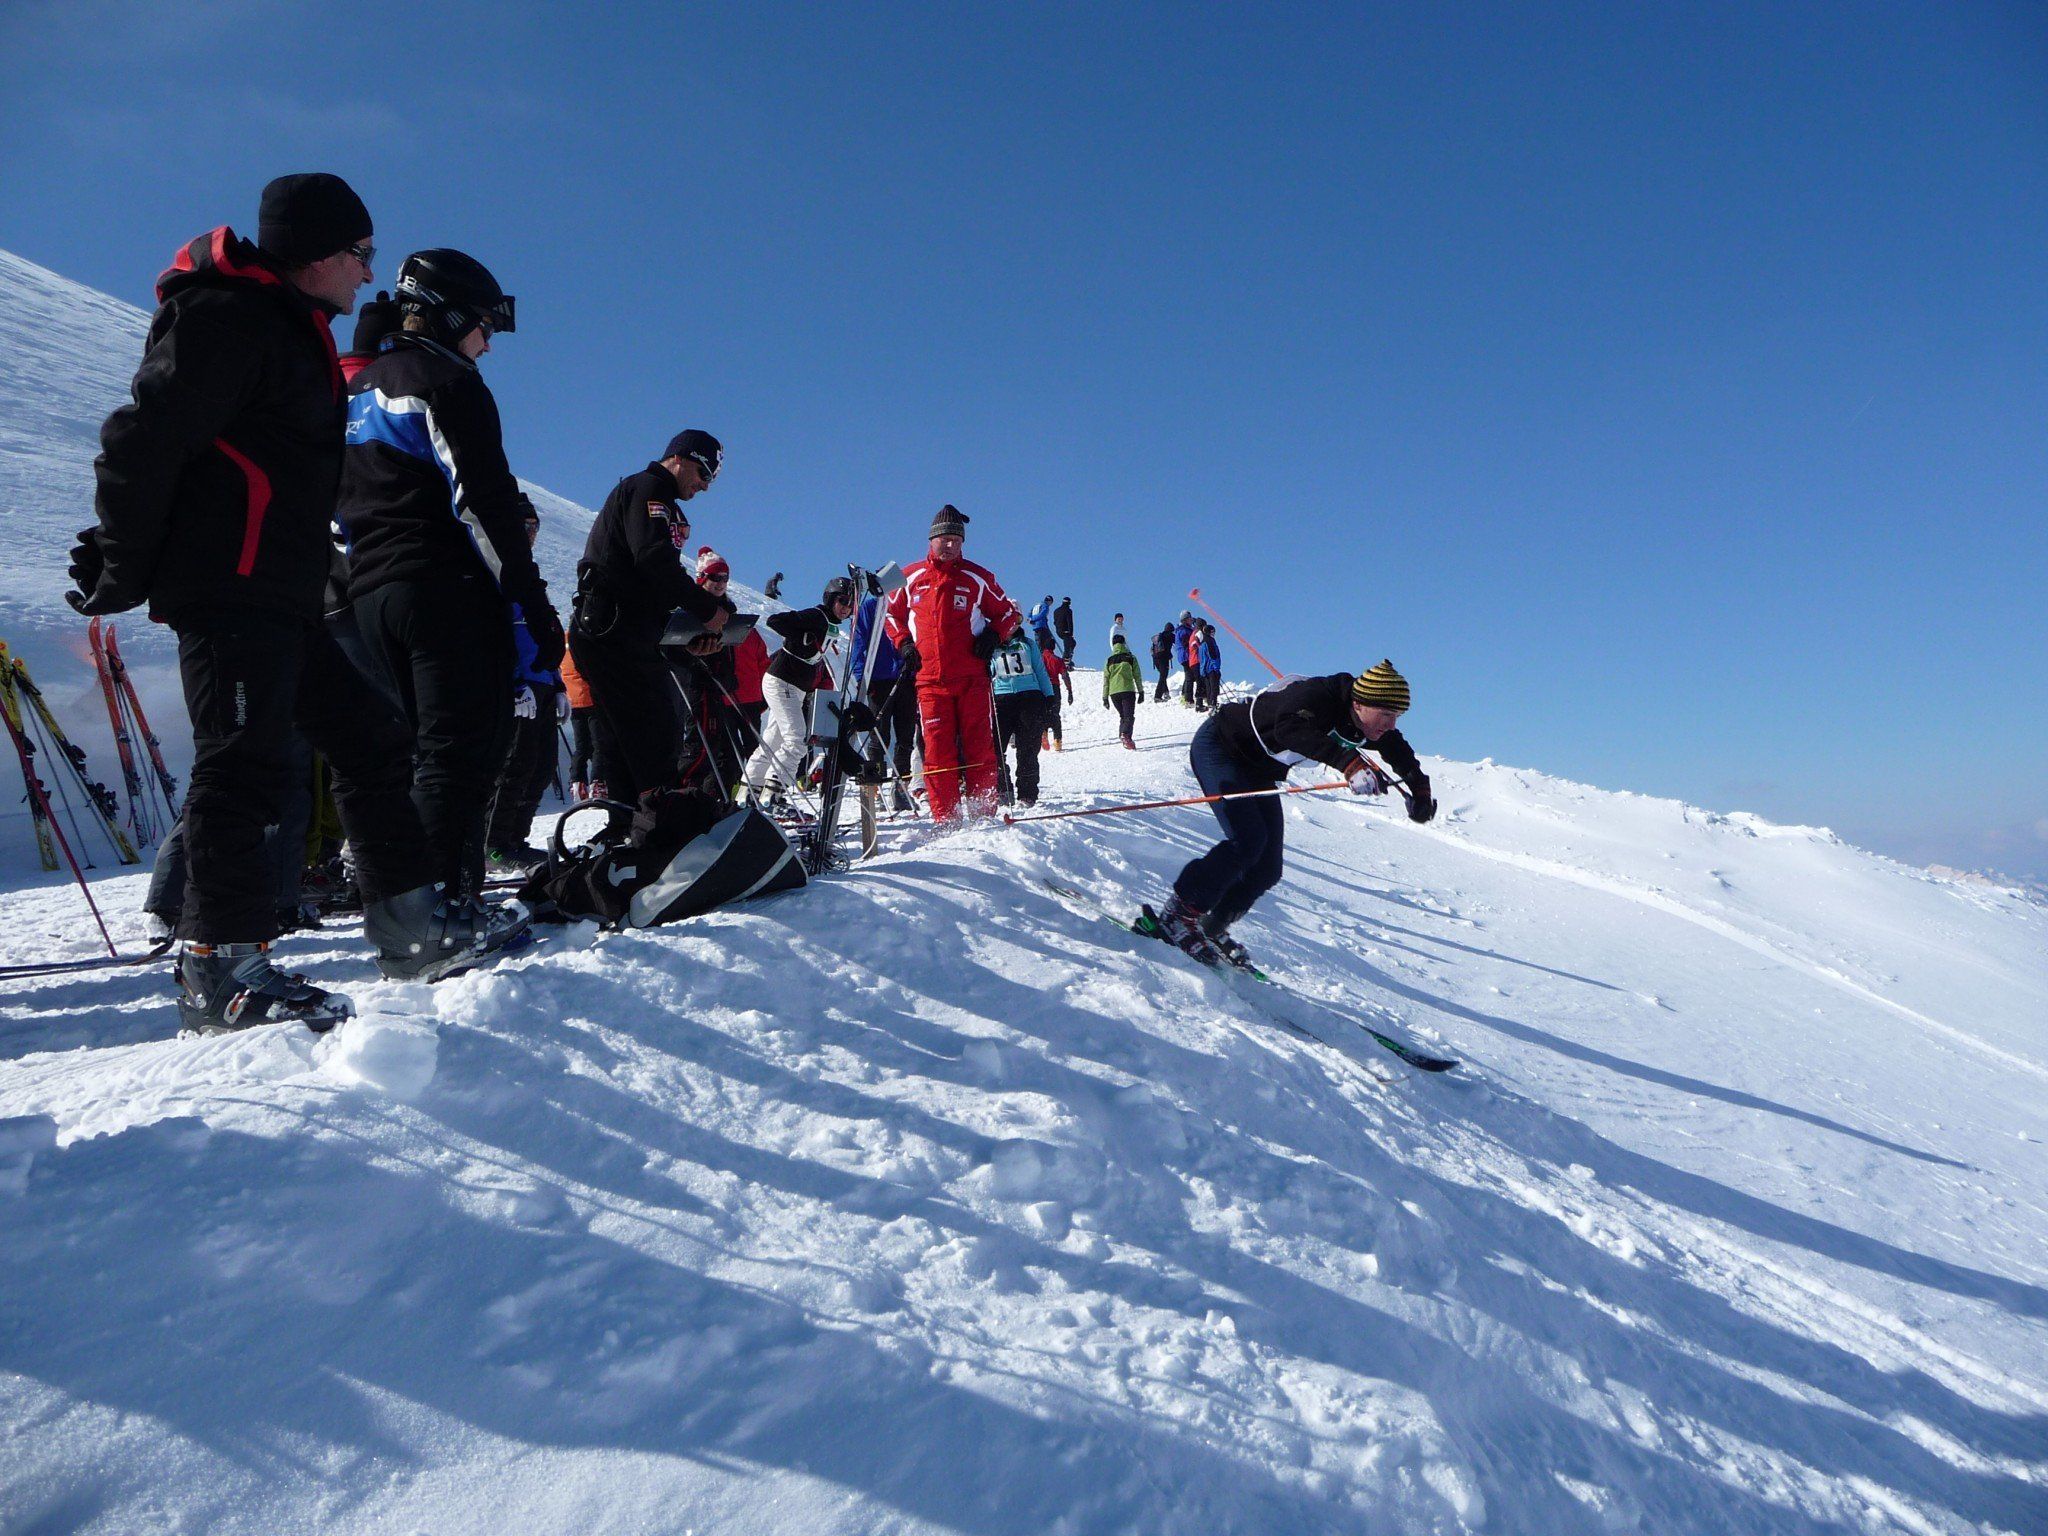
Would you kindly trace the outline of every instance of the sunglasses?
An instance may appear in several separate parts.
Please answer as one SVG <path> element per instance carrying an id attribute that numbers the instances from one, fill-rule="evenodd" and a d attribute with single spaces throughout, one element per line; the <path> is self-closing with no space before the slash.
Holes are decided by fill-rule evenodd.
<path id="1" fill-rule="evenodd" d="M 356 259 L 366 268 L 373 266 L 376 250 L 374 244 L 366 242 L 345 246 L 343 251 Z"/>
<path id="2" fill-rule="evenodd" d="M 700 469 L 707 485 L 716 478 L 718 471 L 718 466 L 703 454 L 692 452 L 688 456 Z"/>

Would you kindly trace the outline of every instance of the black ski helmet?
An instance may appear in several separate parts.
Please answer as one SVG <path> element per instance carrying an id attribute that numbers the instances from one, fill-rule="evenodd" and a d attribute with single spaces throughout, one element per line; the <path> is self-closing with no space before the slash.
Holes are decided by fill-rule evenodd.
<path id="1" fill-rule="evenodd" d="M 826 583 L 823 592 L 822 605 L 828 608 L 834 601 L 842 601 L 853 607 L 856 602 L 856 586 L 849 576 L 836 576 Z"/>
<path id="2" fill-rule="evenodd" d="M 515 329 L 515 301 L 480 262 L 460 251 L 436 248 L 412 253 L 401 264 L 393 287 L 399 303 L 407 316 L 418 315 L 426 324 L 428 337 L 451 348 L 480 323 L 488 322 L 495 333 L 512 333 Z"/>

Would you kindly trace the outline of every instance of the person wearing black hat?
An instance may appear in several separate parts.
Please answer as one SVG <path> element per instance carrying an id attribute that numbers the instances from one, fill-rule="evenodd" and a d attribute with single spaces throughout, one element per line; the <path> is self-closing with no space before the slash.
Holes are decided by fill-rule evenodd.
<path id="1" fill-rule="evenodd" d="M 906 568 L 904 585 L 887 599 L 885 630 L 907 670 L 915 673 L 928 802 L 935 822 L 958 818 L 964 805 L 970 815 L 992 815 L 997 805 L 998 766 L 989 657 L 1022 627 L 1023 617 L 989 570 L 962 557 L 968 517 L 948 503 L 934 519 L 929 530 L 929 557 Z"/>
<path id="2" fill-rule="evenodd" d="M 1411 703 L 1410 686 L 1388 659 L 1358 675 L 1340 673 L 1282 683 L 1214 711 L 1194 733 L 1189 760 L 1205 795 L 1250 797 L 1218 800 L 1212 807 L 1225 839 L 1184 866 L 1158 919 L 1161 935 L 1203 963 L 1251 964 L 1247 951 L 1228 931 L 1284 872 L 1284 819 L 1279 798 L 1271 794 L 1295 764 L 1313 761 L 1338 770 L 1355 795 L 1384 795 L 1391 780 L 1361 755 L 1366 746 L 1380 755 L 1404 783 L 1410 820 L 1424 824 L 1436 815 L 1430 782 L 1395 722 Z"/>
<path id="3" fill-rule="evenodd" d="M 516 615 L 534 644 L 533 668 L 544 673 L 558 668 L 564 646 L 561 623 L 531 551 L 526 528 L 534 512 L 506 460 L 497 406 L 477 364 L 495 336 L 514 330 L 514 302 L 481 264 L 461 252 L 439 249 L 415 253 L 402 263 L 394 287 L 404 320 L 350 382 L 348 437 L 337 516 L 350 544 L 350 597 L 365 645 L 399 699 L 414 730 L 412 786 L 438 879 L 482 921 L 487 825 L 494 787 L 513 726 Z"/>
<path id="4" fill-rule="evenodd" d="M 702 625 L 706 633 L 691 647 L 705 655 L 720 647 L 719 636 L 736 605 L 699 585 L 684 562 L 692 525 L 682 505 L 709 487 L 722 466 L 722 446 L 710 433 L 692 429 L 675 434 L 660 459 L 616 483 L 593 522 L 578 569 L 578 586 L 571 628 L 577 664 L 619 751 L 609 788 L 613 798 L 630 802 L 649 790 L 674 787 L 685 742 L 674 682 L 658 648 L 671 615 L 680 610 Z"/>
<path id="5" fill-rule="evenodd" d="M 1167 702 L 1169 695 L 1169 673 L 1175 646 L 1175 624 L 1169 620 L 1153 638 L 1151 644 L 1151 656 L 1158 678 L 1156 689 L 1153 695 L 1153 702 Z"/>
<path id="6" fill-rule="evenodd" d="M 279 920 L 264 836 L 290 792 L 294 726 L 326 757 L 367 903 L 366 932 L 387 975 L 433 977 L 483 957 L 485 944 L 436 892 L 408 782 L 409 735 L 389 703 L 349 662 L 321 621 L 346 417 L 344 387 L 329 324 L 373 277 L 372 219 L 358 196 L 339 176 L 320 173 L 279 177 L 263 189 L 255 244 L 223 226 L 190 242 L 158 281 L 158 305 L 130 400 L 107 420 L 96 465 L 98 520 L 73 550 L 71 606 L 95 616 L 144 605 L 175 631 L 195 754 L 183 812 L 189 871 L 179 915 L 178 1001 L 186 1027 L 209 1032 L 285 1020 L 327 1030 L 351 1011 L 347 999 L 276 970 L 267 954 Z"/>
<path id="7" fill-rule="evenodd" d="M 1076 636 L 1071 597 L 1063 596 L 1052 614 L 1054 630 L 1062 646 L 1062 659 L 1066 664 L 1071 665 L 1076 645 Z"/>

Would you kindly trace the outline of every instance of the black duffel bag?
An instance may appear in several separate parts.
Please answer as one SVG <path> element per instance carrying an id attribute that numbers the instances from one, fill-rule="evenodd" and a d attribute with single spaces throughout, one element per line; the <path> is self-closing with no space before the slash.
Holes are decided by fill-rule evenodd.
<path id="1" fill-rule="evenodd" d="M 594 919 L 607 926 L 646 927 L 700 914 L 737 900 L 798 888 L 807 882 L 804 869 L 785 833 L 770 817 L 751 805 L 731 806 L 713 795 L 692 790 L 650 792 L 636 807 L 609 801 L 586 802 L 565 813 L 554 828 L 548 864 L 536 870 L 517 896 L 542 920 Z M 571 820 L 597 812 L 607 816 L 605 828 L 583 847 L 566 848 L 562 837 Z"/>

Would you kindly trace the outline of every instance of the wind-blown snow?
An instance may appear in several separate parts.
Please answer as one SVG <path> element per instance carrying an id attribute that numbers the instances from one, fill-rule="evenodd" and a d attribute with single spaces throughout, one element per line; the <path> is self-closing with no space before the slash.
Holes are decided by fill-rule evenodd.
<path id="1" fill-rule="evenodd" d="M 1911 870 L 1810 830 L 1576 785 L 1522 769 L 1431 761 L 1444 815 L 1427 829 L 1346 796 L 1289 801 L 1290 876 L 1240 932 L 1292 992 L 1207 973 L 1046 887 L 1049 880 L 1124 908 L 1156 893 L 1215 826 L 1202 808 L 955 833 L 891 824 L 883 857 L 802 891 L 641 934 L 567 933 L 496 970 L 431 987 L 377 981 L 348 927 L 286 940 L 287 962 L 354 993 L 362 1016 L 325 1041 L 289 1029 L 180 1041 L 160 970 L 0 983 L 0 1530 L 1174 1533 L 2034 1533 L 2048 1528 L 2048 910 L 2025 896 Z M 1064 752 L 1045 756 L 1045 809 L 1192 793 L 1178 703 L 1141 710 L 1142 752 L 1121 751 L 1084 670 Z M 16 874 L 4 898 L 0 964 L 92 953 L 82 904 L 57 878 Z M 1415 1075 L 1365 1038 L 1360 1020 L 1464 1058 L 1455 1074 Z M 124 948 L 139 944 L 139 875 L 95 881 Z"/>

